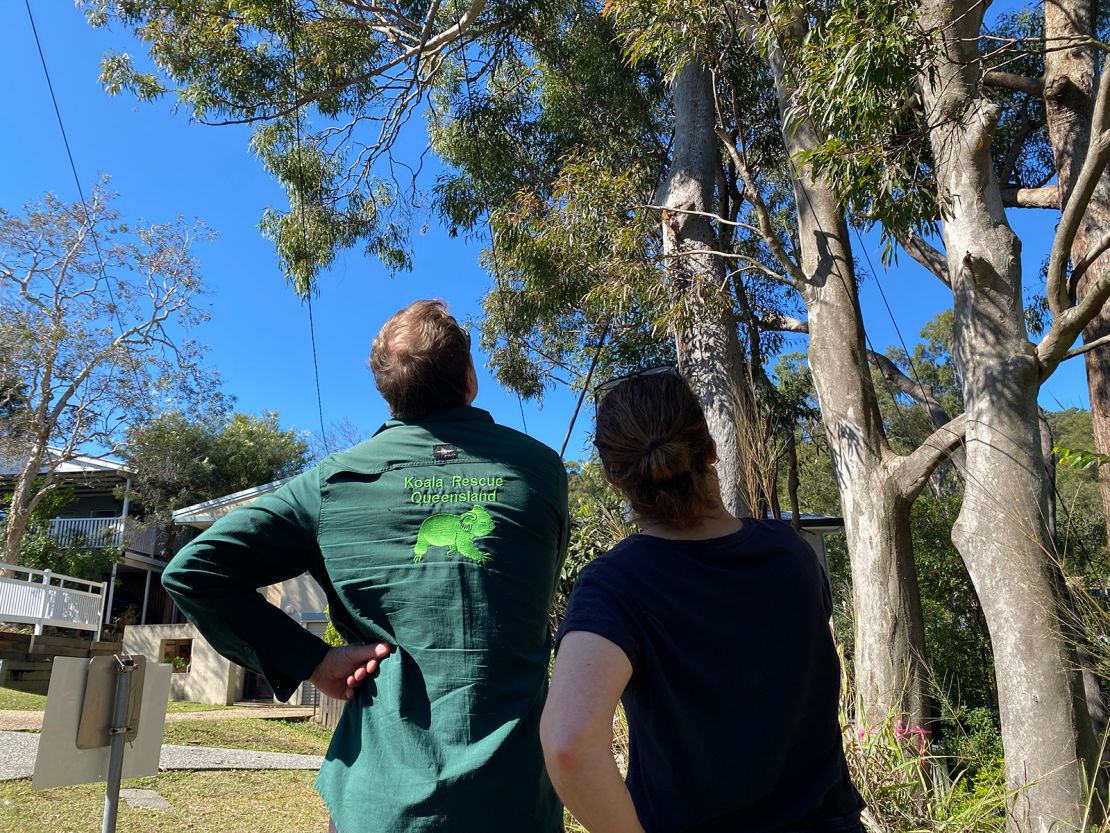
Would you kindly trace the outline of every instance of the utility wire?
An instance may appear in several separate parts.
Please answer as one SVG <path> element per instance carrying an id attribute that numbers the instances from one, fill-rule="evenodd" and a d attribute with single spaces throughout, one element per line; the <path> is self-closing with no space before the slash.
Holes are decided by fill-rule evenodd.
<path id="1" fill-rule="evenodd" d="M 326 454 L 331 454 L 327 434 L 323 410 L 312 301 L 312 286 L 306 286 L 306 295 L 317 406 L 322 442 Z M 290 0 L 289 7 L 290 31 L 289 35 L 292 73 L 291 84 L 294 102 L 299 101 L 297 85 L 298 79 L 296 30 L 298 23 L 295 10 L 294 0 Z M 302 257 L 307 250 L 307 236 L 304 209 L 305 199 L 302 184 L 298 184 L 298 197 L 299 221 L 301 231 Z M 298 156 L 303 163 L 303 155 L 301 124 L 302 107 L 298 104 L 293 113 L 296 143 Z M 303 176 L 303 164 L 300 172 Z"/>
<path id="2" fill-rule="evenodd" d="M 110 281 L 106 273 L 106 267 L 103 254 L 100 247 L 99 240 L 77 168 L 62 116 L 29 0 L 24 0 L 27 14 L 61 135 L 63 140 L 69 164 L 86 219 L 90 229 L 90 234 L 98 260 L 100 278 L 104 283 L 107 289 L 115 320 L 119 328 L 121 337 L 126 331 L 119 313 Z M 144 388 L 134 362 L 129 362 L 138 388 Z M 128 359 L 132 358 L 128 349 Z"/>
<path id="3" fill-rule="evenodd" d="M 505 286 L 500 271 L 496 236 L 491 225 L 490 235 L 491 271 L 499 291 L 505 292 Z M 466 92 L 467 102 L 472 114 L 476 114 L 468 60 L 465 43 L 460 52 L 462 60 Z M 484 170 L 481 143 L 478 132 L 476 119 L 472 131 L 472 139 L 474 143 L 477 163 L 476 167 L 479 178 L 484 180 Z M 528 432 L 523 405 L 523 400 L 519 392 L 516 392 L 524 433 Z"/>
<path id="4" fill-rule="evenodd" d="M 871 261 L 868 249 L 863 240 L 858 228 L 854 228 L 857 239 L 866 259 L 869 269 L 874 277 L 879 293 L 906 357 L 910 371 L 921 392 L 923 404 L 927 405 L 929 398 L 926 393 L 925 388 L 917 372 L 916 366 L 907 345 L 883 288 L 881 280 Z"/>

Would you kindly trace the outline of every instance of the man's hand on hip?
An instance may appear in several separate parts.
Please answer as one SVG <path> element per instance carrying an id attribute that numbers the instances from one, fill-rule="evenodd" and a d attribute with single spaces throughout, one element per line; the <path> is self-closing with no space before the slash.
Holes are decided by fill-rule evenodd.
<path id="1" fill-rule="evenodd" d="M 377 672 L 380 661 L 390 654 L 391 646 L 385 643 L 369 643 L 371 644 L 351 645 L 331 648 L 311 676 L 309 680 L 317 689 L 333 699 L 351 700 L 360 686 Z"/>

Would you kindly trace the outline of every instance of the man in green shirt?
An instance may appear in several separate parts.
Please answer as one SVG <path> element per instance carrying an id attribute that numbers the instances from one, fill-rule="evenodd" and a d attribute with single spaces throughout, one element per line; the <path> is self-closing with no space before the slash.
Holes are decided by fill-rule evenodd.
<path id="1" fill-rule="evenodd" d="M 264 674 L 279 697 L 287 699 L 306 678 L 331 695 L 350 698 L 316 783 L 339 833 L 551 833 L 562 829 L 561 810 L 545 771 L 538 734 L 550 654 L 548 614 L 566 547 L 568 529 L 566 472 L 554 451 L 522 434 L 494 423 L 488 413 L 470 406 L 478 390 L 467 335 L 439 301 L 420 301 L 392 316 L 374 341 L 370 366 L 393 415 L 370 440 L 326 459 L 275 492 L 226 516 L 177 554 L 164 573 L 163 584 L 186 615 L 224 656 Z M 353 647 L 331 650 L 255 590 L 307 572 L 326 590 L 334 625 Z"/>

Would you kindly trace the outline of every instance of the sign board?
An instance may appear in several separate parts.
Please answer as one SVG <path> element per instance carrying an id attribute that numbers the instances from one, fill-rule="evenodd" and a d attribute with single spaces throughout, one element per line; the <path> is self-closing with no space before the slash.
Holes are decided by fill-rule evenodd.
<path id="1" fill-rule="evenodd" d="M 79 733 L 85 746 L 93 736 L 107 735 L 115 693 L 116 674 L 89 671 L 97 659 L 115 663 L 115 657 L 87 659 L 56 657 L 54 661 L 32 782 L 34 790 L 107 780 L 110 752 L 110 745 L 82 748 L 78 744 Z M 146 665 L 143 677 L 135 682 L 141 685 L 141 699 L 128 709 L 128 714 L 137 716 L 137 730 L 134 735 L 129 731 L 124 749 L 123 778 L 131 778 L 157 774 L 170 684 L 171 666 L 164 664 Z M 89 710 L 85 710 L 85 699 L 89 697 Z M 82 728 L 82 713 L 86 722 Z"/>

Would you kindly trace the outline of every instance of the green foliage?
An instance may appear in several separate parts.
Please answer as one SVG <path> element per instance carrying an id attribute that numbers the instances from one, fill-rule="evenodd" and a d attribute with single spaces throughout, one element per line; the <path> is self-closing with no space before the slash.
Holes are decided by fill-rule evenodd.
<path id="1" fill-rule="evenodd" d="M 334 626 L 330 614 L 330 605 L 326 605 L 324 612 L 327 619 L 327 624 L 322 639 L 326 644 L 332 647 L 341 647 L 347 644 L 347 642 Z"/>
<path id="2" fill-rule="evenodd" d="M 1106 522 L 1098 484 L 1099 469 L 1106 463 L 1104 456 L 1090 450 L 1094 444 L 1092 415 L 1090 411 L 1073 408 L 1047 414 L 1058 462 L 1056 474 L 1057 526 L 1059 547 L 1064 559 L 1065 571 L 1095 588 L 1110 585 L 1110 557 L 1107 550 Z"/>
<path id="3" fill-rule="evenodd" d="M 257 417 L 249 414 L 237 413 L 213 436 L 211 455 L 222 493 L 234 492 L 293 475 L 303 470 L 308 462 L 308 445 L 294 429 L 282 430 L 279 425 L 278 412 L 270 411 Z"/>
<path id="4" fill-rule="evenodd" d="M 1058 461 L 1061 465 L 1070 466 L 1082 470 L 1095 469 L 1104 465 L 1110 464 L 1110 456 L 1089 450 L 1068 448 L 1057 444 L 1052 450 L 1058 457 Z"/>
<path id="5" fill-rule="evenodd" d="M 627 519 L 623 498 L 605 480 L 600 463 L 592 461 L 568 465 L 569 485 L 568 503 L 571 517 L 571 532 L 567 555 L 556 591 L 552 617 L 555 627 L 562 620 L 574 584 L 582 570 L 587 564 L 635 531 L 635 525 Z"/>
<path id="6" fill-rule="evenodd" d="M 885 231 L 930 231 L 938 210 L 934 185 L 930 177 L 927 139 L 913 101 L 915 87 L 934 48 L 934 38 L 921 30 L 916 21 L 917 4 L 911 0 L 840 0 L 827 4 L 809 4 L 814 12 L 802 38 L 787 24 L 794 14 L 794 4 L 776 3 L 760 31 L 768 44 L 779 43 L 785 51 L 790 83 L 799 90 L 787 120 L 809 120 L 822 142 L 815 149 L 794 160 L 796 164 L 816 170 L 838 190 L 852 211 L 865 223 L 881 222 Z"/>
<path id="7" fill-rule="evenodd" d="M 171 536 L 165 545 L 173 551 L 175 531 L 169 516 L 174 510 L 287 477 L 302 471 L 309 463 L 308 443 L 293 429 L 283 430 L 279 425 L 277 412 L 267 412 L 260 416 L 238 413 L 226 418 L 216 415 L 200 422 L 174 410 L 130 428 L 123 456 L 134 474 L 131 485 L 131 500 L 144 512 L 146 525 L 168 529 Z"/>
<path id="8" fill-rule="evenodd" d="M 460 77 L 446 78 L 437 93 L 438 109 L 429 126 L 434 150 L 453 168 L 436 183 L 437 208 L 451 228 L 475 233 L 488 218 L 493 240 L 482 258 L 496 280 L 484 303 L 482 341 L 498 381 L 526 396 L 538 398 L 553 380 L 580 386 L 603 337 L 607 335 L 594 380 L 672 355 L 665 332 L 666 295 L 653 259 L 659 251 L 658 215 L 646 209 L 658 177 L 666 127 L 660 107 L 665 91 L 660 74 L 650 65 L 629 67 L 622 59 L 612 23 L 599 15 L 595 3 L 569 3 L 559 13 L 537 10 L 521 24 L 524 47 L 505 50 L 479 87 Z"/>
<path id="9" fill-rule="evenodd" d="M 22 539 L 20 549 L 20 564 L 31 569 L 50 570 L 57 573 L 94 581 L 101 581 L 119 557 L 118 549 L 111 546 L 90 546 L 90 542 L 78 540 L 64 546 L 48 534 L 48 527 L 35 524 L 29 526 Z"/>
<path id="10" fill-rule="evenodd" d="M 997 708 L 997 696 L 994 689 L 993 656 L 989 634 L 979 601 L 959 554 L 951 540 L 952 526 L 959 510 L 961 496 L 947 493 L 939 498 L 926 492 L 913 504 L 911 519 L 911 529 L 925 628 L 926 652 L 935 688 L 944 701 L 952 701 L 967 709 Z"/>
<path id="11" fill-rule="evenodd" d="M 294 429 L 280 429 L 277 412 L 268 412 L 258 417 L 239 413 L 224 421 L 203 422 L 191 420 L 179 412 L 168 412 L 130 429 L 125 454 L 126 461 L 135 474 L 132 483 L 132 498 L 149 511 L 172 510 L 286 477 L 301 471 L 308 464 L 308 445 Z"/>
<path id="12" fill-rule="evenodd" d="M 300 295 L 305 298 L 312 292 L 315 276 L 332 264 L 340 252 L 362 242 L 367 255 L 375 257 L 392 272 L 411 268 L 405 229 L 386 217 L 395 198 L 386 182 L 367 177 L 364 185 L 342 197 L 338 193 L 344 181 L 344 167 L 341 159 L 329 154 L 315 143 L 300 139 L 298 132 L 285 122 L 257 127 L 250 146 L 266 168 L 286 190 L 291 204 L 287 212 L 268 207 L 260 223 L 264 237 L 274 243 L 284 272 Z"/>
<path id="13" fill-rule="evenodd" d="M 134 34 L 150 57 L 150 66 L 139 67 L 127 54 L 111 53 L 102 60 L 100 80 L 110 94 L 128 93 L 145 102 L 168 96 L 195 121 L 211 124 L 251 124 L 254 128 L 252 147 L 266 169 L 278 179 L 289 198 L 289 210 L 268 209 L 262 220 L 263 232 L 274 242 L 283 271 L 302 297 L 314 290 L 316 277 L 333 262 L 340 251 L 360 243 L 391 270 L 409 267 L 409 206 L 398 198 L 406 192 L 400 171 L 420 166 L 419 153 L 404 150 L 403 129 L 435 84 L 455 73 L 468 54 L 480 68 L 499 44 L 507 44 L 518 23 L 539 14 L 545 4 L 503 0 L 486 3 L 480 16 L 453 34 L 470 2 L 368 4 L 323 0 L 305 3 L 292 0 L 183 0 L 85 0 L 86 15 L 92 26 L 118 25 Z M 388 173 L 377 174 L 379 163 L 388 163 Z"/>
<path id="14" fill-rule="evenodd" d="M 933 747 L 928 734 L 918 727 L 905 726 L 902 721 L 889 718 L 874 727 L 858 727 L 843 719 L 846 757 L 853 781 L 866 803 L 871 827 L 879 830 L 912 833 L 1003 833 L 1006 829 L 1006 793 L 1002 771 L 1001 749 L 994 731 L 996 753 L 973 771 L 965 767 L 961 759 L 950 757 L 941 746 Z"/>

